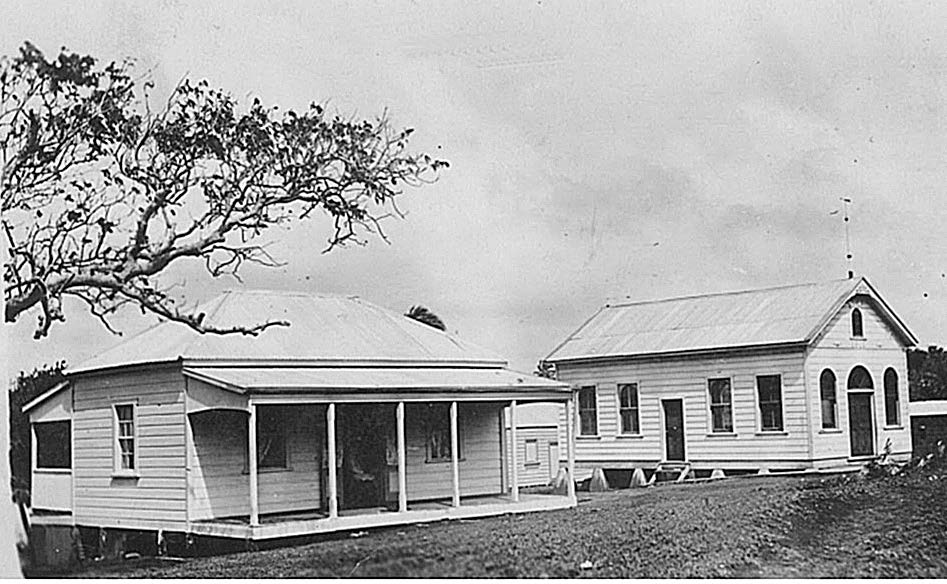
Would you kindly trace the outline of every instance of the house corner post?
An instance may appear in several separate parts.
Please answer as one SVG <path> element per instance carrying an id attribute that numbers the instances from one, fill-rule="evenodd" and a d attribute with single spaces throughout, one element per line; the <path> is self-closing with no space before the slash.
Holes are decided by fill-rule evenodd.
<path id="1" fill-rule="evenodd" d="M 405 403 L 402 401 L 397 404 L 396 412 L 397 424 L 398 473 L 398 506 L 399 512 L 404 512 L 408 511 L 407 502 L 406 458 L 405 419 Z"/>
<path id="2" fill-rule="evenodd" d="M 328 510 L 329 518 L 334 518 L 338 517 L 337 476 L 336 433 L 336 403 L 329 403 L 327 407 L 326 419 L 327 425 L 328 476 Z"/>
<path id="3" fill-rule="evenodd" d="M 453 488 L 452 497 L 452 507 L 460 507 L 459 457 L 458 420 L 458 401 L 452 401 L 450 408 L 451 451 L 452 477 L 452 484 Z"/>
<path id="4" fill-rule="evenodd" d="M 251 403 L 249 411 L 248 428 L 248 465 L 250 497 L 250 526 L 259 526 L 258 472 L 257 428 L 257 423 L 258 405 Z"/>
<path id="5" fill-rule="evenodd" d="M 518 483 L 519 473 L 518 450 L 517 427 L 517 400 L 510 401 L 510 431 L 511 453 L 510 462 L 511 460 L 511 497 L 514 502 L 519 502 L 519 487 Z"/>
<path id="6" fill-rule="evenodd" d="M 565 402 L 566 414 L 567 469 L 568 474 L 567 493 L 569 497 L 575 498 L 576 494 L 575 489 L 575 436 L 574 407 L 571 399 Z"/>

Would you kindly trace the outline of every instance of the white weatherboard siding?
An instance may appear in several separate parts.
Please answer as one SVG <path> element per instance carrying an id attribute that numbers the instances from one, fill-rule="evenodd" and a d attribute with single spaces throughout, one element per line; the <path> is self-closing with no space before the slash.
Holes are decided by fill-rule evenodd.
<path id="1" fill-rule="evenodd" d="M 548 485 L 559 469 L 559 459 L 565 456 L 565 448 L 558 449 L 559 440 L 558 429 L 555 424 L 556 418 L 552 418 L 553 424 L 548 426 L 519 426 L 517 430 L 517 459 L 519 468 L 518 477 L 520 487 L 543 485 Z M 528 462 L 526 454 L 527 442 L 535 439 L 537 450 L 537 462 Z M 507 460 L 512 460 L 510 449 L 509 431 L 507 428 Z M 561 444 L 565 445 L 564 440 Z"/>
<path id="2" fill-rule="evenodd" d="M 248 441 L 247 428 L 248 415 L 244 412 L 222 411 L 191 415 L 193 437 L 189 459 L 191 464 L 189 480 L 191 520 L 196 520 L 249 515 L 249 478 L 247 464 Z M 286 415 L 286 442 L 288 469 L 261 469 L 258 474 L 259 506 L 261 514 L 284 512 L 320 508 L 322 494 L 319 469 L 320 451 L 325 441 L 325 424 L 324 407 L 301 405 L 282 408 Z"/>
<path id="3" fill-rule="evenodd" d="M 184 380 L 177 368 L 152 368 L 147 370 L 132 371 L 73 378 L 74 404 L 73 432 L 74 514 L 76 524 L 108 527 L 186 529 L 186 508 Z M 136 402 L 137 460 L 138 477 L 131 478 L 114 476 L 114 443 L 113 404 Z"/>
<path id="4" fill-rule="evenodd" d="M 460 448 L 459 477 L 461 496 L 497 494 L 501 492 L 500 411 L 504 404 L 490 403 L 469 403 L 459 402 L 458 407 L 458 419 L 461 444 Z M 428 462 L 424 416 L 426 408 L 422 405 L 410 403 L 406 405 L 406 444 L 407 490 L 409 501 L 448 498 L 452 495 L 451 461 Z M 389 472 L 389 484 L 397 485 L 397 468 Z"/>
<path id="5" fill-rule="evenodd" d="M 558 378 L 576 387 L 595 385 L 597 389 L 598 437 L 576 436 L 577 477 L 587 474 L 595 467 L 624 468 L 655 465 L 665 458 L 662 399 L 684 399 L 685 457 L 698 468 L 721 466 L 754 468 L 763 465 L 773 468 L 799 468 L 807 465 L 809 445 L 802 350 L 781 352 L 731 354 L 726 357 L 701 357 L 627 360 L 592 364 L 559 364 Z M 757 398 L 756 375 L 781 374 L 784 433 L 761 433 Z M 711 436 L 707 379 L 718 377 L 731 377 L 734 435 Z M 622 436 L 619 432 L 617 388 L 619 383 L 638 383 L 639 398 L 640 436 Z M 560 443 L 565 443 L 564 414 L 560 414 Z"/>
<path id="6" fill-rule="evenodd" d="M 873 403 L 876 453 L 881 453 L 887 440 L 891 441 L 891 453 L 901 459 L 910 457 L 911 447 L 907 361 L 905 351 L 895 334 L 869 303 L 856 297 L 840 310 L 828 324 L 824 333 L 811 349 L 806 361 L 812 421 L 813 462 L 816 467 L 838 466 L 847 462 L 851 449 L 850 443 L 847 380 L 850 372 L 857 364 L 865 367 L 871 375 L 874 384 Z M 822 430 L 820 376 L 825 368 L 831 368 L 837 377 L 836 393 L 837 399 L 838 430 Z M 885 427 L 884 372 L 889 366 L 898 373 L 900 425 L 889 428 Z M 854 339 L 851 334 L 851 308 L 858 306 L 863 316 L 864 339 Z"/>

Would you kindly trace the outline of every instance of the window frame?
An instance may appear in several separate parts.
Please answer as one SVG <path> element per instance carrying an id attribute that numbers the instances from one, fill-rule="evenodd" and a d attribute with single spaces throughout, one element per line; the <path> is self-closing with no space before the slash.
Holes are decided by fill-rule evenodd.
<path id="1" fill-rule="evenodd" d="M 528 438 L 524 440 L 524 466 L 536 466 L 540 465 L 539 450 L 539 440 L 536 438 Z M 529 446 L 531 444 L 535 445 L 535 456 L 531 459 L 529 455 L 530 450 Z"/>
<path id="2" fill-rule="evenodd" d="M 902 427 L 901 404 L 899 382 L 899 375 L 894 367 L 888 366 L 883 373 L 883 396 L 885 416 L 885 428 L 898 428 Z M 889 373 L 893 375 L 894 383 L 894 405 L 893 410 L 889 408 Z M 894 416 L 894 422 L 891 421 L 892 412 Z"/>
<path id="3" fill-rule="evenodd" d="M 729 376 L 725 377 L 711 377 L 706 378 L 706 389 L 709 433 L 715 435 L 731 435 L 736 434 L 733 406 L 733 378 Z M 713 395 L 711 391 L 711 383 L 715 381 L 726 381 L 729 391 L 729 401 L 726 405 L 730 411 L 729 419 L 730 423 L 730 429 L 717 429 L 715 426 L 715 421 L 713 413 L 715 406 L 720 407 L 725 405 L 721 403 L 714 404 L 713 400 Z"/>
<path id="4" fill-rule="evenodd" d="M 425 455 L 425 463 L 436 464 L 451 463 L 453 458 L 452 454 L 451 431 L 451 404 L 447 402 L 433 402 L 425 404 L 425 412 L 424 427 Z M 443 430 L 446 434 L 448 447 L 448 452 L 446 456 L 434 456 L 432 450 L 432 432 L 437 429 L 432 423 L 433 418 L 430 413 L 442 407 L 446 415 Z M 464 461 L 464 433 L 460 413 L 460 403 L 458 403 L 458 420 L 457 429 L 458 437 L 457 442 L 458 446 L 457 461 Z"/>
<path id="5" fill-rule="evenodd" d="M 757 428 L 757 432 L 763 434 L 787 434 L 786 430 L 785 415 L 785 401 L 783 397 L 782 373 L 762 373 L 755 375 L 755 390 L 756 408 L 758 421 Z M 779 385 L 779 421 L 780 423 L 778 428 L 765 428 L 764 425 L 763 401 L 760 393 L 760 379 L 769 377 L 774 377 L 778 379 Z"/>
<path id="6" fill-rule="evenodd" d="M 600 435 L 599 414 L 598 385 L 585 385 L 578 388 L 575 395 L 576 415 L 576 438 L 598 438 Z M 581 406 L 581 394 L 583 390 L 591 390 L 594 402 L 594 408 L 585 408 L 585 411 L 594 411 L 594 433 L 582 433 L 582 414 L 583 410 Z"/>
<path id="7" fill-rule="evenodd" d="M 114 402 L 112 406 L 113 430 L 113 474 L 119 476 L 130 476 L 134 477 L 139 475 L 140 463 L 139 414 L 137 400 Z M 121 407 L 131 407 L 132 436 L 121 436 L 121 423 L 118 412 Z M 121 439 L 132 439 L 132 456 L 133 464 L 128 468 L 123 467 L 123 452 L 121 446 Z"/>
<path id="8" fill-rule="evenodd" d="M 72 439 L 72 421 L 69 419 L 60 419 L 58 420 L 53 420 L 34 422 L 30 424 L 31 437 L 33 446 L 32 449 L 32 470 L 47 473 L 71 473 L 74 465 L 74 457 Z M 44 426 L 54 424 L 67 424 L 67 437 L 66 446 L 68 449 L 68 459 L 67 466 L 40 466 L 40 443 L 37 431 L 37 426 Z"/>
<path id="9" fill-rule="evenodd" d="M 641 404 L 640 395 L 640 387 L 638 382 L 617 383 L 616 392 L 616 405 L 618 417 L 618 434 L 621 436 L 641 436 L 640 413 Z M 622 392 L 623 388 L 633 388 L 634 396 L 634 406 L 624 406 L 622 402 Z M 624 426 L 624 422 L 623 411 L 633 410 L 635 428 L 631 431 L 627 431 Z"/>
<path id="10" fill-rule="evenodd" d="M 257 406 L 256 426 L 257 472 L 275 472 L 293 470 L 290 462 L 289 431 L 291 423 L 285 413 L 289 410 L 277 406 Z M 282 442 L 283 454 L 282 465 L 264 465 L 264 453 L 259 450 L 263 445 L 263 438 L 268 435 L 279 435 Z M 266 421 L 275 425 L 275 431 L 269 432 L 263 432 L 264 412 L 266 412 Z M 278 409 L 266 410 L 267 407 L 274 407 Z M 274 417 L 278 418 L 276 422 L 272 422 Z M 249 460 L 246 465 L 249 467 Z"/>
<path id="11" fill-rule="evenodd" d="M 850 330 L 852 339 L 864 340 L 866 338 L 864 332 L 864 318 L 862 310 L 858 306 L 854 306 L 851 311 L 850 316 Z M 856 322 L 857 324 L 857 333 L 856 330 Z"/>
<path id="12" fill-rule="evenodd" d="M 834 431 L 840 429 L 839 422 L 838 397 L 838 377 L 832 368 L 826 367 L 820 372 L 819 379 L 820 413 L 820 428 L 824 431 Z M 832 425 L 827 425 L 825 415 L 825 404 L 826 400 L 823 393 L 823 379 L 828 372 L 832 377 L 832 400 L 833 414 Z"/>

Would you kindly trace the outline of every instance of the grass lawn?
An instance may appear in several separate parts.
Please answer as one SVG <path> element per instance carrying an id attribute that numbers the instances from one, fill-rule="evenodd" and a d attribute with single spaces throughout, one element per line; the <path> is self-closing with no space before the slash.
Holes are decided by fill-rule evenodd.
<path id="1" fill-rule="evenodd" d="M 174 562 L 141 560 L 110 566 L 96 566 L 74 574 L 83 577 L 380 577 L 943 577 L 947 576 L 947 479 L 930 470 L 905 476 L 866 479 L 855 476 L 807 479 L 784 477 L 737 479 L 694 485 L 679 485 L 596 494 L 580 493 L 580 506 L 570 510 L 395 528 L 306 545 Z"/>

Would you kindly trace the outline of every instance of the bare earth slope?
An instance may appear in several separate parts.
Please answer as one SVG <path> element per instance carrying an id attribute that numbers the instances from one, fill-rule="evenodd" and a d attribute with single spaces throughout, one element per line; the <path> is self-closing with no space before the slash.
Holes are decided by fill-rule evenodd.
<path id="1" fill-rule="evenodd" d="M 779 477 L 729 480 L 701 485 L 664 486 L 645 490 L 628 490 L 592 495 L 583 492 L 578 509 L 392 529 L 306 545 L 175 562 L 146 560 L 87 569 L 75 575 L 86 577 L 381 577 L 824 577 L 947 577 L 947 479 L 932 471 L 905 476 L 868 479 L 852 476 L 823 479 Z"/>

